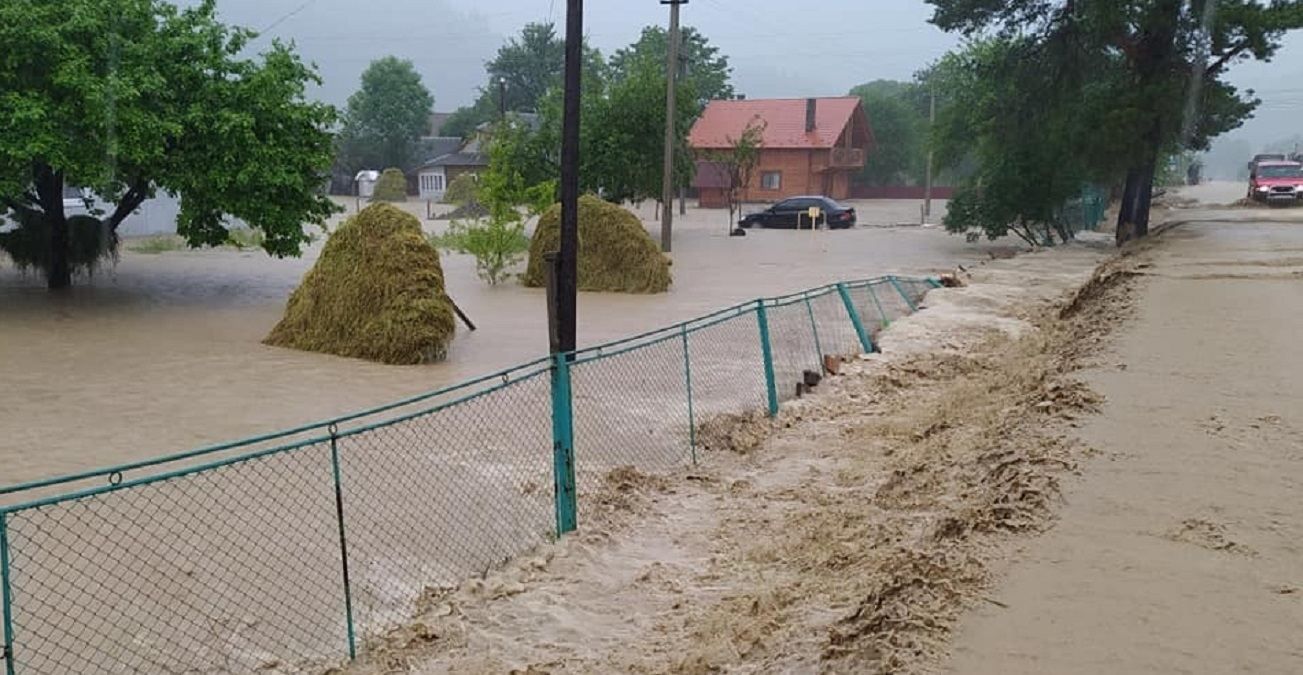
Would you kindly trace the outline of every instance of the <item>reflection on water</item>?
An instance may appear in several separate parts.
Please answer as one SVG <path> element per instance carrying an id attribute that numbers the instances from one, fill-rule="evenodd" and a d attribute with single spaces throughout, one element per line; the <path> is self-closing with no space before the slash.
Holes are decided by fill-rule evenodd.
<path id="1" fill-rule="evenodd" d="M 444 255 L 449 291 L 480 328 L 472 334 L 460 327 L 446 364 L 400 367 L 262 346 L 260 341 L 280 317 L 286 298 L 315 259 L 320 243 L 300 259 L 276 260 L 261 253 L 217 250 L 146 255 L 124 251 L 118 265 L 105 268 L 67 294 L 46 293 L 39 279 L 0 264 L 0 484 L 141 458 L 293 425 L 388 401 L 539 356 L 547 350 L 544 292 L 509 284 L 491 288 L 475 277 L 473 259 L 459 255 Z M 672 292 L 657 296 L 580 295 L 580 343 L 589 344 L 645 330 L 758 296 L 788 292 L 836 280 L 899 273 L 933 272 L 986 256 L 989 245 L 974 246 L 935 230 L 870 228 L 836 232 L 755 231 L 745 238 L 726 238 L 722 211 L 693 211 L 677 220 Z M 857 206 L 869 222 L 878 203 Z M 918 207 L 907 201 L 898 207 L 904 214 Z"/>

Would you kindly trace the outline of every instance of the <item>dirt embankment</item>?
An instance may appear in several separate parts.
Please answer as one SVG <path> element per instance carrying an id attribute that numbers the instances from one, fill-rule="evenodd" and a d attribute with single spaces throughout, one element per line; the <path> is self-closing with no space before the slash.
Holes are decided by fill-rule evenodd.
<path id="1" fill-rule="evenodd" d="M 351 672 L 877 672 L 915 672 L 933 669 L 945 654 L 950 630 L 963 608 L 986 601 L 992 563 L 1004 557 L 1016 534 L 1039 531 L 1053 520 L 1061 478 L 1087 450 L 1064 432 L 1100 402 L 1072 373 L 1090 359 L 1103 335 L 1128 311 L 1131 275 L 1125 260 L 1102 265 L 1110 251 L 1079 245 L 980 267 L 965 288 L 937 290 L 927 297 L 928 310 L 900 322 L 883 336 L 884 353 L 850 363 L 813 396 L 784 407 L 777 420 L 740 420 L 728 430 L 729 448 L 705 451 L 700 468 L 656 479 L 629 469 L 611 477 L 607 493 L 583 518 L 581 533 L 449 593 L 434 595 L 414 623 L 377 642 Z"/>

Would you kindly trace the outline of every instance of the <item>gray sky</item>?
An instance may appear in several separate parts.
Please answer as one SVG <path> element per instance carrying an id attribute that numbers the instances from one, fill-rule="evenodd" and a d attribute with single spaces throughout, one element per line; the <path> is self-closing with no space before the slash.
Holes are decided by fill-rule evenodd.
<path id="1" fill-rule="evenodd" d="M 325 82 L 318 95 L 340 105 L 356 87 L 359 75 L 371 60 L 391 54 L 413 60 L 434 95 L 437 110 L 451 110 L 472 100 L 485 78 L 483 66 L 505 39 L 527 22 L 549 19 L 562 23 L 566 0 L 218 0 L 225 21 L 261 30 L 275 23 L 266 35 L 294 40 L 304 57 L 318 64 Z M 683 23 L 697 27 L 731 59 L 736 90 L 751 97 L 839 95 L 858 83 L 876 79 L 904 79 L 957 44 L 957 40 L 926 23 L 931 9 L 921 0 L 692 0 L 682 8 Z M 1294 34 L 1272 64 L 1243 64 L 1231 71 L 1234 83 L 1256 89 L 1265 102 L 1257 118 L 1228 137 L 1248 139 L 1255 147 L 1303 131 L 1303 35 Z M 645 24 L 666 24 L 668 9 L 656 0 L 587 0 L 584 25 L 591 43 L 606 54 L 635 40 Z"/>

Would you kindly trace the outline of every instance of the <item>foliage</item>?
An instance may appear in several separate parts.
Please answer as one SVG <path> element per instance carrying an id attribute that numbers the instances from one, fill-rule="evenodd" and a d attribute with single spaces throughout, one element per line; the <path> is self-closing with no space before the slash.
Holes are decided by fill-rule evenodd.
<path id="1" fill-rule="evenodd" d="M 464 220 L 454 221 L 445 235 L 431 237 L 431 242 L 438 247 L 475 256 L 477 274 L 491 285 L 495 285 L 506 279 L 509 269 L 518 264 L 530 247 L 530 238 L 525 234 L 523 221 L 507 221 L 491 218 L 480 220 Z"/>
<path id="2" fill-rule="evenodd" d="M 850 94 L 861 99 L 873 129 L 876 145 L 869 154 L 860 175 L 861 181 L 871 185 L 889 185 L 912 184 L 921 182 L 926 169 L 927 138 L 929 131 L 926 91 L 919 84 L 884 80 L 878 80 L 851 88 Z"/>
<path id="3" fill-rule="evenodd" d="M 682 27 L 680 35 L 679 55 L 680 67 L 677 81 L 684 83 L 694 94 L 695 107 L 698 114 L 710 100 L 733 98 L 734 90 L 730 81 L 732 70 L 727 58 L 701 33 L 693 27 Z M 639 76 L 648 68 L 661 73 L 665 72 L 668 59 L 668 38 L 666 29 L 659 26 L 646 26 L 635 43 L 615 51 L 610 58 L 611 80 L 616 83 Z"/>
<path id="4" fill-rule="evenodd" d="M 443 198 L 444 203 L 465 207 L 473 203 L 478 203 L 479 179 L 478 175 L 473 173 L 463 173 L 448 183 Z"/>
<path id="5" fill-rule="evenodd" d="M 0 250 L 7 254 L 20 270 L 46 270 L 50 268 L 51 245 L 49 224 L 46 219 L 16 214 L 16 227 L 9 231 L 0 231 Z M 117 261 L 117 235 L 96 217 L 83 215 L 68 217 L 70 242 L 68 247 L 69 259 L 74 268 L 90 273 L 105 261 Z"/>
<path id="6" fill-rule="evenodd" d="M 361 88 L 349 98 L 338 143 L 341 161 L 349 173 L 381 166 L 411 168 L 418 140 L 426 133 L 434 100 L 411 61 L 388 56 L 373 61 L 361 75 Z"/>
<path id="7" fill-rule="evenodd" d="M 266 344 L 396 364 L 415 364 L 445 359 L 455 329 L 452 307 L 447 295 L 438 251 L 424 238 L 418 219 L 389 204 L 373 204 L 349 219 L 329 237 L 319 259 L 290 298 L 285 315 L 265 340 Z"/>
<path id="8" fill-rule="evenodd" d="M 749 121 L 741 134 L 737 138 L 727 137 L 730 148 L 713 152 L 710 156 L 710 160 L 722 166 L 727 182 L 725 193 L 729 215 L 729 230 L 733 229 L 737 213 L 740 209 L 742 194 L 751 183 L 755 169 L 758 165 L 766 123 L 757 117 Z"/>
<path id="9" fill-rule="evenodd" d="M 966 158 L 976 159 L 977 170 L 963 181 L 949 205 L 945 226 L 952 232 L 984 231 L 992 239 L 1012 232 L 1033 244 L 1052 244 L 1056 233 L 1062 241 L 1070 237 L 1072 232 L 1061 225 L 1060 214 L 1064 201 L 1077 194 L 1092 175 L 1080 149 L 1093 124 L 1095 110 L 1088 101 L 1072 103 L 1061 99 L 1063 76 L 1042 66 L 1041 46 L 1026 38 L 996 39 L 973 43 L 963 52 L 947 56 L 934 68 L 931 76 L 947 90 L 953 104 L 939 114 L 934 136 L 942 165 Z M 1101 80 L 1108 78 L 1108 70 L 1100 69 L 1095 76 Z"/>
<path id="10" fill-rule="evenodd" d="M 225 245 L 230 246 L 242 251 L 261 248 L 262 244 L 263 236 L 259 231 L 247 228 L 231 228 Z"/>
<path id="11" fill-rule="evenodd" d="M 561 87 L 564 71 L 564 40 L 552 22 L 526 24 L 518 37 L 512 37 L 485 66 L 490 79 L 481 92 L 481 98 L 492 102 L 491 110 L 497 111 L 498 83 L 501 79 L 506 81 L 506 110 L 517 112 L 537 111 L 542 98 L 551 89 Z M 604 83 L 606 67 L 600 53 L 584 44 L 583 51 L 583 68 L 586 76 Z"/>
<path id="12" fill-rule="evenodd" d="M 1033 67 L 1057 75 L 1055 105 L 1091 108 L 1091 114 L 1083 116 L 1092 134 L 1078 134 L 1072 147 L 1088 171 L 1125 182 L 1118 224 L 1119 241 L 1148 232 L 1149 200 L 1160 158 L 1186 150 L 1204 150 L 1214 136 L 1241 125 L 1258 103 L 1222 80 L 1228 65 L 1249 59 L 1270 60 L 1286 31 L 1303 26 L 1303 3 L 1282 1 L 1265 4 L 1252 0 L 1102 0 L 1085 3 L 1053 3 L 1042 0 L 927 0 L 936 8 L 932 23 L 970 36 L 994 33 L 1026 43 Z M 1019 107 L 1031 107 L 1042 91 L 1015 87 L 1007 93 Z"/>
<path id="13" fill-rule="evenodd" d="M 305 99 L 307 85 L 320 82 L 315 72 L 287 46 L 275 41 L 258 58 L 248 58 L 251 32 L 219 23 L 214 0 L 182 10 L 162 0 L 68 0 L 59 3 L 16 0 L 0 4 L 0 40 L 5 54 L 0 67 L 0 205 L 44 222 L 56 242 L 69 230 L 61 199 L 66 183 L 88 188 L 111 205 L 109 212 L 97 215 L 110 233 L 146 199 L 161 191 L 180 197 L 179 233 L 192 245 L 219 245 L 227 239 L 227 215 L 243 220 L 266 234 L 263 249 L 276 256 L 297 255 L 308 238 L 302 226 L 322 223 L 337 207 L 320 191 L 332 159 L 333 108 Z M 57 247 L 45 270 L 50 287 L 67 287 L 74 269 L 86 265 L 66 247 Z"/>
<path id="14" fill-rule="evenodd" d="M 383 171 L 374 186 L 371 201 L 404 202 L 407 197 L 407 182 L 404 173 L 399 169 L 391 167 Z"/>
<path id="15" fill-rule="evenodd" d="M 617 205 L 586 194 L 579 200 L 578 219 L 578 289 L 583 291 L 637 293 L 659 293 L 667 291 L 671 282 L 669 261 L 635 215 Z M 560 238 L 560 205 L 556 204 L 540 217 L 530 246 L 528 266 L 523 279 L 526 286 L 543 287 L 546 283 L 544 254 L 558 250 Z"/>
<path id="16" fill-rule="evenodd" d="M 609 86 L 606 96 L 590 100 L 586 106 L 587 144 L 581 146 L 582 175 L 588 176 L 583 189 L 600 192 L 604 198 L 617 202 L 628 201 L 638 203 L 648 199 L 660 199 L 662 195 L 665 113 L 667 83 L 663 67 L 650 62 L 633 64 L 632 70 Z M 686 137 L 700 111 L 690 81 L 676 85 L 675 146 L 675 188 L 690 185 L 694 169 L 693 156 Z"/>

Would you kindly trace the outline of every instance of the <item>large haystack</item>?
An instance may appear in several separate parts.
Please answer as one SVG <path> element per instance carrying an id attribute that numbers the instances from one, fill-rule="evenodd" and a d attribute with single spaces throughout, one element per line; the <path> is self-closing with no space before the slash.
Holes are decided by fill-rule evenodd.
<path id="1" fill-rule="evenodd" d="M 579 205 L 579 233 L 578 287 L 582 291 L 640 293 L 659 293 L 667 291 L 671 281 L 669 262 L 646 231 L 637 217 L 623 208 L 593 196 L 582 196 Z M 540 218 L 532 240 L 524 283 L 528 286 L 540 287 L 546 284 L 543 254 L 557 250 L 559 245 L 560 205 L 555 205 Z"/>
<path id="2" fill-rule="evenodd" d="M 454 315 L 446 292 L 438 251 L 427 241 L 416 218 L 389 204 L 374 204 L 348 220 L 330 236 L 318 261 L 291 297 L 284 317 L 265 340 L 266 344 L 360 358 L 394 364 L 414 364 L 444 359 L 454 334 Z"/>

